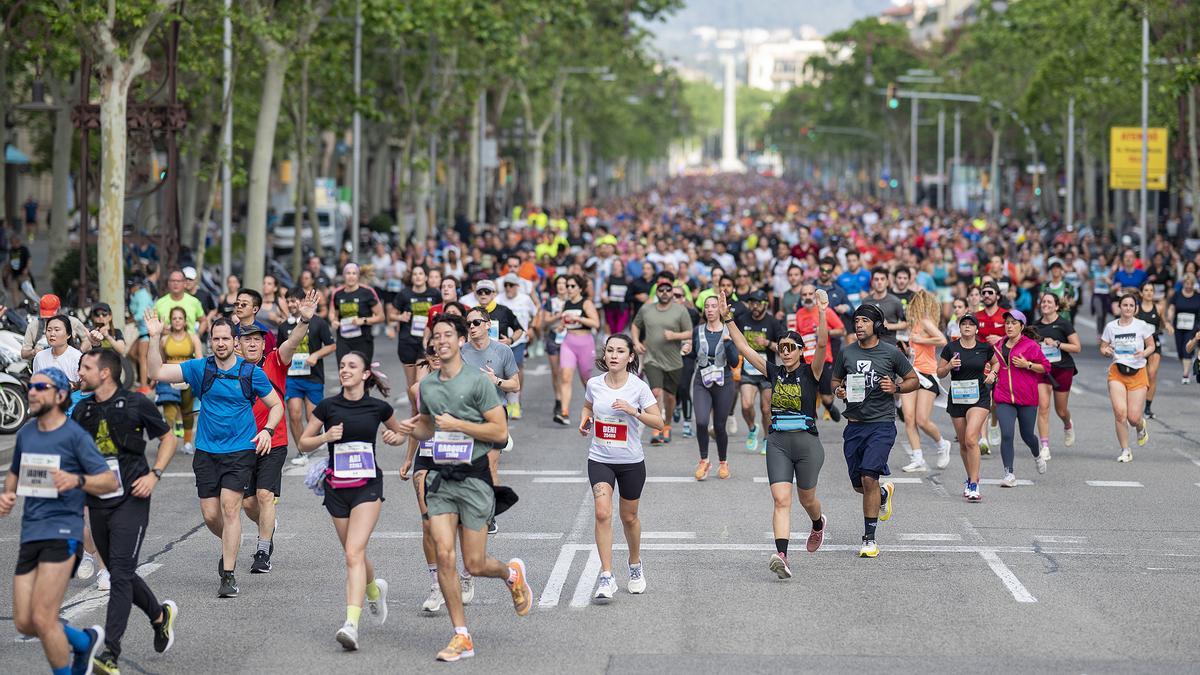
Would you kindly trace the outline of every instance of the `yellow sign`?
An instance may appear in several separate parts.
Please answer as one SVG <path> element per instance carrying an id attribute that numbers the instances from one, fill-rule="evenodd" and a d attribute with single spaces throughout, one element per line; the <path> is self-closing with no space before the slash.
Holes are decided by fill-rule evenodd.
<path id="1" fill-rule="evenodd" d="M 1112 127 L 1110 137 L 1110 189 L 1136 190 L 1141 188 L 1142 136 L 1141 127 Z M 1160 127 L 1148 127 L 1146 187 L 1150 190 L 1163 191 L 1167 190 L 1167 129 Z"/>

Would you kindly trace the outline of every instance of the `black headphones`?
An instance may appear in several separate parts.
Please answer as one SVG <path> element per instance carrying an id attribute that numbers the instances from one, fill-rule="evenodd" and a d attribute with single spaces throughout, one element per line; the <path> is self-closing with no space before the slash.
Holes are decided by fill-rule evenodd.
<path id="1" fill-rule="evenodd" d="M 873 332 L 876 337 L 880 337 L 885 333 L 884 320 L 884 316 L 881 310 L 875 305 L 864 303 L 855 310 L 853 316 L 855 318 L 861 316 L 871 321 L 873 325 Z"/>

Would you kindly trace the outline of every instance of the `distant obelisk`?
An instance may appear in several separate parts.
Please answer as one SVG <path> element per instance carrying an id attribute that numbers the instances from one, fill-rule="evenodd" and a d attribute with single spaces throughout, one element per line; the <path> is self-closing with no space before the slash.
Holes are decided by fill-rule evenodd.
<path id="1" fill-rule="evenodd" d="M 724 99 L 723 114 L 722 155 L 719 167 L 722 172 L 742 173 L 746 172 L 746 166 L 738 159 L 736 124 L 736 96 L 735 55 L 727 52 L 723 55 L 724 71 Z"/>

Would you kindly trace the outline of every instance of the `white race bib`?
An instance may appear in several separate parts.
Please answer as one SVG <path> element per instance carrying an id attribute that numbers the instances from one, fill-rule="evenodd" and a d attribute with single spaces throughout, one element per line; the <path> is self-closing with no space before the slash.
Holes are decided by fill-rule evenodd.
<path id="1" fill-rule="evenodd" d="M 1114 352 L 1117 356 L 1133 356 L 1137 350 L 1136 338 L 1132 338 L 1120 337 L 1115 340 L 1113 344 Z"/>
<path id="2" fill-rule="evenodd" d="M 622 285 L 613 285 L 609 287 L 608 297 L 611 302 L 624 302 L 627 291 L 627 287 Z"/>
<path id="3" fill-rule="evenodd" d="M 61 466 L 61 457 L 58 455 L 23 453 L 21 459 L 18 478 L 17 494 L 24 497 L 57 498 L 59 494 L 54 485 L 52 475 Z"/>
<path id="4" fill-rule="evenodd" d="M 617 417 L 596 417 L 593 422 L 594 439 L 597 444 L 612 448 L 626 448 L 628 444 L 628 424 Z"/>
<path id="5" fill-rule="evenodd" d="M 386 291 L 393 293 L 400 292 L 402 289 L 402 281 L 399 279 L 393 278 L 387 280 L 386 285 Z"/>
<path id="6" fill-rule="evenodd" d="M 410 334 L 415 337 L 423 337 L 428 323 L 428 316 L 424 316 L 413 314 L 410 327 Z"/>
<path id="7" fill-rule="evenodd" d="M 724 382 L 724 367 L 717 365 L 712 365 L 705 368 L 701 369 L 701 377 L 703 386 L 707 387 L 714 386 L 723 386 Z"/>
<path id="8" fill-rule="evenodd" d="M 1043 343 L 1040 345 L 1043 353 L 1049 363 L 1059 363 L 1062 359 L 1062 353 L 1059 347 Z"/>
<path id="9" fill-rule="evenodd" d="M 743 359 L 743 374 L 746 375 L 757 376 L 763 374 L 756 369 L 748 359 Z"/>
<path id="10" fill-rule="evenodd" d="M 362 328 L 356 322 L 356 317 L 351 317 L 349 318 L 344 318 L 340 320 L 339 332 L 342 338 L 355 338 L 362 335 Z"/>
<path id="11" fill-rule="evenodd" d="M 433 449 L 434 445 L 431 439 L 426 441 L 421 441 L 418 446 L 418 455 L 422 457 L 433 457 Z"/>
<path id="12" fill-rule="evenodd" d="M 474 439 L 466 434 L 459 432 L 448 432 L 438 431 L 434 433 L 432 455 L 434 462 L 438 464 L 469 464 L 472 460 L 474 445 Z"/>
<path id="13" fill-rule="evenodd" d="M 1176 328 L 1180 330 L 1189 331 L 1195 327 L 1195 313 L 1178 313 L 1176 316 Z"/>
<path id="14" fill-rule="evenodd" d="M 308 353 L 297 353 L 293 354 L 287 374 L 289 376 L 307 376 L 311 374 L 311 366 L 307 363 Z"/>
<path id="15" fill-rule="evenodd" d="M 847 295 L 847 300 L 852 309 L 856 309 L 860 306 L 861 302 L 861 293 L 852 293 Z"/>
<path id="16" fill-rule="evenodd" d="M 864 401 L 866 396 L 866 375 L 861 373 L 855 373 L 853 374 L 847 374 L 845 382 L 846 394 L 846 400 L 851 403 L 858 403 Z"/>
<path id="17" fill-rule="evenodd" d="M 973 379 L 969 380 L 951 380 L 951 402 L 955 404 L 973 404 L 979 401 L 980 396 L 979 379 Z"/>
<path id="18" fill-rule="evenodd" d="M 122 477 L 118 459 L 115 457 L 109 457 L 105 459 L 109 469 L 117 476 L 117 488 L 112 492 L 98 496 L 99 499 L 110 499 L 123 496 L 125 494 L 124 490 Z"/>
<path id="19" fill-rule="evenodd" d="M 359 441 L 335 443 L 334 452 L 333 475 L 337 478 L 353 479 L 358 478 L 374 478 L 377 474 L 373 444 Z"/>

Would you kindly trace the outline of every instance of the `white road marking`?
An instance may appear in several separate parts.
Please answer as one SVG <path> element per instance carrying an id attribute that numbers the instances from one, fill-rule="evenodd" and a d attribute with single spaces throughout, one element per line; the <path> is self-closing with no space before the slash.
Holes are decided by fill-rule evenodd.
<path id="1" fill-rule="evenodd" d="M 574 591 L 570 606 L 576 608 L 586 607 L 590 604 L 592 593 L 601 570 L 601 563 L 598 552 L 592 547 L 587 562 Z"/>
<path id="2" fill-rule="evenodd" d="M 679 531 L 674 532 L 668 531 L 662 532 L 642 532 L 641 539 L 696 539 L 696 533 Z"/>
<path id="3" fill-rule="evenodd" d="M 1115 481 L 1093 480 L 1087 480 L 1086 484 L 1093 487 L 1113 487 L 1136 488 L 1144 487 L 1143 483 L 1136 481 Z"/>
<path id="4" fill-rule="evenodd" d="M 918 477 L 898 476 L 887 476 L 889 477 L 884 477 L 883 482 L 891 482 L 897 484 L 921 484 L 924 480 Z M 768 477 L 755 476 L 752 482 L 759 483 L 768 483 Z"/>
<path id="5" fill-rule="evenodd" d="M 108 602 L 109 592 L 99 590 L 94 583 L 86 589 L 62 603 L 69 608 L 61 613 L 61 618 L 69 622 L 73 619 L 95 609 L 104 608 Z M 163 565 L 159 563 L 151 562 L 142 564 L 137 568 L 136 573 L 144 579 Z"/>
<path id="6" fill-rule="evenodd" d="M 653 476 L 647 478 L 645 482 L 652 483 L 693 483 L 697 482 L 693 476 Z"/>
<path id="7" fill-rule="evenodd" d="M 1040 543 L 1058 543 L 1079 544 L 1086 543 L 1088 538 L 1085 536 L 1061 535 L 1035 535 L 1034 540 Z"/>
<path id="8" fill-rule="evenodd" d="M 537 483 L 556 483 L 560 484 L 571 483 L 587 483 L 589 479 L 583 476 L 541 476 L 537 477 L 534 477 L 532 482 Z"/>
<path id="9" fill-rule="evenodd" d="M 1000 479 L 984 478 L 980 480 L 980 484 L 987 485 L 992 485 L 999 486 L 1001 481 Z M 1016 486 L 1031 486 L 1035 484 L 1032 481 L 1024 479 L 1016 479 Z"/>
<path id="10" fill-rule="evenodd" d="M 1036 603 L 1037 599 L 1027 590 L 1016 576 L 999 557 L 995 551 L 980 551 L 980 555 L 1013 596 L 1016 601 L 1022 603 Z"/>
<path id="11" fill-rule="evenodd" d="M 558 605 L 562 590 L 569 574 L 571 565 L 579 548 L 569 543 L 561 547 L 558 557 L 547 580 L 538 604 L 539 608 L 551 608 Z"/>
<path id="12" fill-rule="evenodd" d="M 516 540 L 557 540 L 563 538 L 563 533 L 557 532 L 500 532 L 492 537 Z M 371 534 L 371 539 L 419 539 L 423 536 L 421 531 L 376 531 Z M 283 534 L 276 534 L 276 539 L 283 538 Z M 256 535 L 246 534 L 243 538 L 249 538 Z"/>
<path id="13" fill-rule="evenodd" d="M 580 470 L 526 470 L 502 469 L 498 471 L 502 475 L 527 476 L 576 476 L 582 473 Z"/>
<path id="14" fill-rule="evenodd" d="M 961 541 L 961 535 L 950 533 L 901 533 L 898 538 L 902 541 Z"/>
<path id="15" fill-rule="evenodd" d="M 960 517 L 959 519 L 964 529 L 967 533 L 971 540 L 980 543 L 984 543 L 984 538 L 970 521 L 965 517 Z"/>

